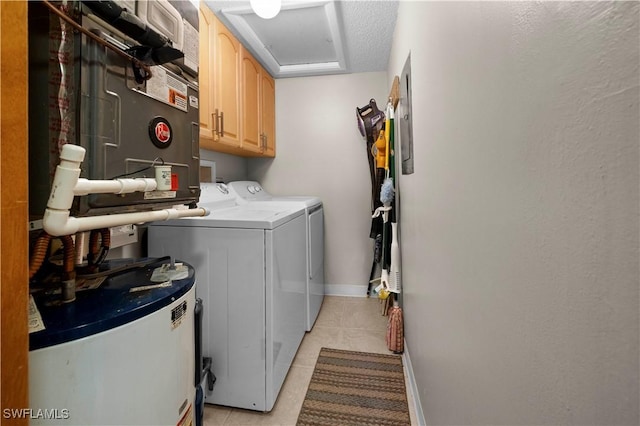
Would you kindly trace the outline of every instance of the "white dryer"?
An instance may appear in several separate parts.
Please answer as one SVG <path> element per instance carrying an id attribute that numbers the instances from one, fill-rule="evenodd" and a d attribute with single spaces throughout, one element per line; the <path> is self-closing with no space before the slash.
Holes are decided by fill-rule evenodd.
<path id="1" fill-rule="evenodd" d="M 267 202 L 285 202 L 300 206 L 305 209 L 306 225 L 307 280 L 306 287 L 306 330 L 310 332 L 316 320 L 324 298 L 325 291 L 324 268 L 324 230 L 323 205 L 320 198 L 311 196 L 274 196 L 267 192 L 257 181 L 235 181 L 228 184 L 228 189 L 236 198 L 238 203 Z"/>
<path id="2" fill-rule="evenodd" d="M 198 280 L 196 295 L 202 299 L 205 308 L 203 318 L 203 356 L 212 357 L 212 370 L 217 378 L 213 391 L 205 390 L 205 403 L 222 405 L 266 412 L 272 409 L 293 359 L 305 333 L 305 297 L 306 286 L 305 231 L 306 227 L 304 211 L 284 203 L 268 203 L 260 205 L 238 205 L 224 184 L 209 184 L 202 186 L 204 196 L 198 206 L 210 208 L 210 215 L 196 220 L 179 219 L 155 223 L 148 228 L 149 255 L 170 255 L 184 260 L 194 266 Z"/>

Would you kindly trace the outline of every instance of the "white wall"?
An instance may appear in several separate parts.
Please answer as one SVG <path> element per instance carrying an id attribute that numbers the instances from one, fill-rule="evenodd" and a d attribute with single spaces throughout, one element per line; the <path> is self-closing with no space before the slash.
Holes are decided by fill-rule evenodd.
<path id="1" fill-rule="evenodd" d="M 226 182 L 237 180 L 243 180 L 247 179 L 247 162 L 246 158 L 228 154 L 201 149 L 200 154 L 201 159 L 215 162 L 217 178 L 222 178 Z"/>
<path id="2" fill-rule="evenodd" d="M 358 133 L 355 108 L 365 104 L 374 97 L 380 105 L 384 105 L 388 92 L 385 72 L 281 79 L 276 80 L 276 129 L 277 151 L 275 159 L 248 159 L 249 178 L 260 181 L 269 192 L 278 195 L 312 195 L 320 197 L 323 201 L 325 218 L 325 279 L 328 285 L 333 286 L 339 291 L 355 291 L 365 295 L 372 258 L 372 241 L 369 237 L 371 188 L 365 140 Z"/>
<path id="3" fill-rule="evenodd" d="M 402 2 L 399 8 L 388 78 L 400 73 L 408 52 L 412 52 L 415 174 L 401 177 L 402 243 L 406 337 L 424 413 L 429 425 L 542 424 L 590 425 L 639 424 L 639 252 L 639 55 L 638 2 L 525 2 Z"/>

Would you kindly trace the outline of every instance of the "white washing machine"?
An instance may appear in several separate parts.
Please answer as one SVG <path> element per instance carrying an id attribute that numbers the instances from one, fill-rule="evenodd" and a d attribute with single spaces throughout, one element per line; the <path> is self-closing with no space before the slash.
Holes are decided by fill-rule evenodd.
<path id="1" fill-rule="evenodd" d="M 311 330 L 318 315 L 324 298 L 325 291 L 324 268 L 324 237 L 323 206 L 322 202 L 318 197 L 308 196 L 274 196 L 268 193 L 257 181 L 235 181 L 228 184 L 228 189 L 236 198 L 238 203 L 265 202 L 287 202 L 304 207 L 306 220 L 307 254 L 306 314 L 306 331 Z"/>
<path id="2" fill-rule="evenodd" d="M 203 300 L 203 356 L 212 358 L 212 370 L 217 378 L 213 391 L 205 390 L 205 403 L 222 405 L 266 412 L 272 409 L 293 359 L 305 333 L 306 261 L 305 257 L 306 229 L 304 211 L 289 204 L 273 202 L 261 205 L 238 205 L 224 184 L 209 184 L 202 187 L 204 195 L 199 206 L 210 208 L 211 215 L 194 220 L 182 219 L 155 223 L 148 228 L 149 255 L 170 255 L 184 260 L 194 266 L 198 279 L 196 295 Z"/>

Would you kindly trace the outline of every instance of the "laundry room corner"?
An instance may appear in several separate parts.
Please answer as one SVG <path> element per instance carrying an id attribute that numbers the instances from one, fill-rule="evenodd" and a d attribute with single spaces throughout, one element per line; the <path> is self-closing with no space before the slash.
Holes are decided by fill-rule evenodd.
<path id="1" fill-rule="evenodd" d="M 248 167 L 246 158 L 234 155 L 202 149 L 200 149 L 200 159 L 209 162 L 215 162 L 215 176 L 212 176 L 214 183 L 216 178 L 228 182 L 238 180 L 247 180 L 247 167 Z"/>
<path id="2" fill-rule="evenodd" d="M 323 200 L 325 216 L 325 269 L 326 293 L 330 295 L 365 296 L 368 281 L 372 247 L 369 236 L 370 216 L 370 183 L 365 142 L 357 130 L 355 107 L 373 98 L 383 105 L 388 92 L 386 71 L 339 75 L 276 79 L 276 132 L 278 143 L 278 155 L 275 159 L 252 158 L 247 160 L 249 179 L 261 182 L 265 189 L 275 195 L 314 195 Z"/>

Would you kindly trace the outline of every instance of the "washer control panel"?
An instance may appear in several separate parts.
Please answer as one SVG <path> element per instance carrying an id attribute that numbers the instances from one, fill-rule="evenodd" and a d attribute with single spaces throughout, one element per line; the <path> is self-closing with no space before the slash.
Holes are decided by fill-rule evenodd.
<path id="1" fill-rule="evenodd" d="M 200 196 L 199 203 L 226 202 L 235 202 L 235 196 L 230 193 L 230 189 L 226 184 L 222 183 L 201 183 L 201 192 Z"/>
<path id="2" fill-rule="evenodd" d="M 248 185 L 246 188 L 249 193 L 252 194 L 256 194 L 262 191 L 262 188 L 258 185 Z"/>
<path id="3" fill-rule="evenodd" d="M 267 201 L 272 199 L 272 196 L 266 191 L 262 187 L 257 181 L 235 181 L 228 183 L 229 191 L 240 199 L 248 201 Z"/>

